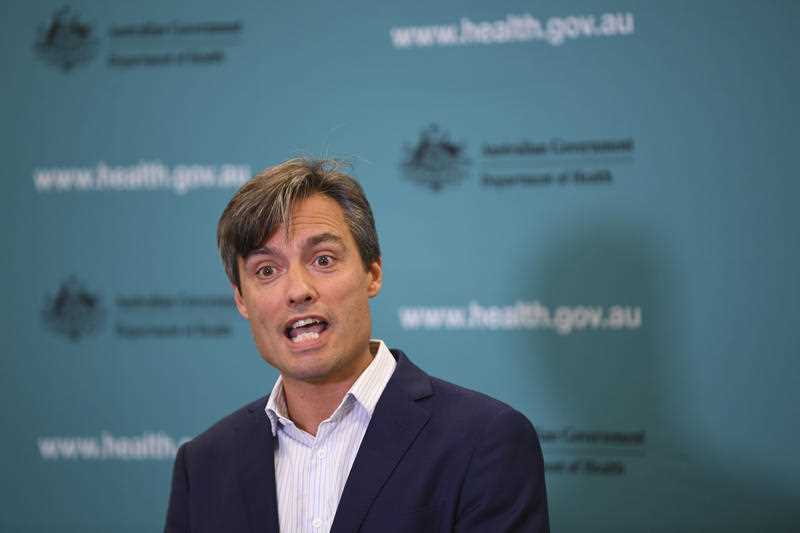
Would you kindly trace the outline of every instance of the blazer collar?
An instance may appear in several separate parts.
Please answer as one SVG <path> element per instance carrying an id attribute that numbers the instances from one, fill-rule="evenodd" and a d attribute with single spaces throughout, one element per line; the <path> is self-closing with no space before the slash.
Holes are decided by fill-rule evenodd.
<path id="1" fill-rule="evenodd" d="M 397 361 L 397 366 L 376 407 L 347 480 L 332 524 L 331 533 L 356 531 L 364 519 L 373 501 L 407 450 L 430 418 L 430 412 L 423 402 L 417 402 L 433 394 L 430 378 L 410 362 L 400 350 L 391 350 Z"/>
<path id="2" fill-rule="evenodd" d="M 429 376 L 410 362 L 400 350 L 391 350 L 398 364 L 377 404 L 344 488 L 332 525 L 331 533 L 357 531 L 373 501 L 406 451 L 430 418 L 429 409 L 420 400 L 434 394 Z M 247 405 L 246 421 L 237 427 L 239 447 L 239 477 L 252 532 L 279 532 L 279 527 L 274 464 L 274 439 L 264 409 L 267 401 L 266 397 Z"/>

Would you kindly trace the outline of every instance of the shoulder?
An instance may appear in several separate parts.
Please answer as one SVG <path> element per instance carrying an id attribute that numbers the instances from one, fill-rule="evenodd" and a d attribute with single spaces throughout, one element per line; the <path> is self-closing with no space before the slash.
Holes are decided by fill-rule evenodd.
<path id="1" fill-rule="evenodd" d="M 526 416 L 507 404 L 484 394 L 435 378 L 430 378 L 435 392 L 432 397 L 440 399 L 434 403 L 444 416 L 434 415 L 457 445 L 456 449 L 464 449 L 463 480 L 459 494 L 458 525 L 465 531 L 548 531 L 548 523 L 543 455 L 536 431 Z"/>
<path id="2" fill-rule="evenodd" d="M 535 433 L 531 424 L 527 417 L 508 404 L 483 393 L 429 375 L 411 363 L 402 351 L 393 350 L 398 361 L 398 370 L 403 374 L 405 382 L 414 381 L 429 388 L 429 395 L 426 399 L 434 417 L 447 425 L 469 426 L 477 431 L 495 426 L 507 427 L 511 430 L 521 431 L 525 433 Z"/>
<path id="3" fill-rule="evenodd" d="M 210 452 L 228 448 L 237 444 L 245 432 L 240 430 L 246 429 L 259 422 L 265 424 L 269 427 L 269 422 L 264 410 L 268 397 L 262 397 L 243 406 L 218 421 L 185 444 L 187 450 L 191 449 L 194 454 L 201 452 Z"/>
<path id="4" fill-rule="evenodd" d="M 514 408 L 507 404 L 486 394 L 447 381 L 436 377 L 430 376 L 431 383 L 435 396 L 438 397 L 438 403 L 471 412 L 477 415 L 484 416 L 490 414 L 497 414 L 507 411 L 514 411 Z"/>
<path id="5" fill-rule="evenodd" d="M 431 377 L 435 400 L 434 404 L 444 417 L 460 425 L 468 424 L 481 433 L 488 432 L 493 433 L 517 435 L 524 433 L 535 435 L 535 430 L 526 416 L 511 406 L 486 394 L 457 385 L 438 378 Z"/>
<path id="6" fill-rule="evenodd" d="M 412 364 L 401 351 L 396 355 L 398 362 L 398 384 L 417 405 L 429 412 L 430 418 L 419 448 L 425 459 L 420 462 L 432 471 L 455 473 L 458 477 L 457 509 L 453 511 L 460 531 L 549 531 L 543 456 L 536 432 L 527 417 L 507 404 L 482 393 L 430 376 Z M 432 456 L 448 466 L 441 469 L 430 469 Z"/>

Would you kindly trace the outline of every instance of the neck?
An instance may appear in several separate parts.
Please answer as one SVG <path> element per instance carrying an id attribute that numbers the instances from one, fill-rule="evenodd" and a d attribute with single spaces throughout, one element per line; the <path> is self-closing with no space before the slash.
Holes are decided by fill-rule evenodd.
<path id="1" fill-rule="evenodd" d="M 297 427 L 310 434 L 316 436 L 319 424 L 331 416 L 354 383 L 371 362 L 374 357 L 369 349 L 363 358 L 359 359 L 359 363 L 343 378 L 327 380 L 323 382 L 309 382 L 283 377 L 283 391 L 289 417 Z"/>

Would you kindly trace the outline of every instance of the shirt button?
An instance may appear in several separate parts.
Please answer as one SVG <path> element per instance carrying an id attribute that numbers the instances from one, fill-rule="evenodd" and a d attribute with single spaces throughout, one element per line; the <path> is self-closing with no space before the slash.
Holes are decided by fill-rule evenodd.
<path id="1" fill-rule="evenodd" d="M 319 518 L 315 518 L 314 520 L 313 518 L 312 524 L 313 528 L 320 528 L 322 524 L 322 520 Z"/>
<path id="2" fill-rule="evenodd" d="M 326 450 L 324 449 L 319 449 L 317 453 L 317 457 L 321 460 L 325 458 L 326 456 Z"/>

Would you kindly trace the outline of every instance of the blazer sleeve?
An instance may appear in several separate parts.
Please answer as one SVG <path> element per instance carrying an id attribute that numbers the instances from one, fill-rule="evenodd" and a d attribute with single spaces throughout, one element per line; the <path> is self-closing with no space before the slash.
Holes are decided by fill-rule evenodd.
<path id="1" fill-rule="evenodd" d="M 179 447 L 176 457 L 173 470 L 171 489 L 164 533 L 190 533 L 189 514 L 189 490 L 188 475 L 186 463 L 186 452 L 188 443 L 185 443 Z"/>
<path id="2" fill-rule="evenodd" d="M 509 407 L 499 413 L 486 426 L 482 436 L 475 448 L 470 462 L 460 496 L 455 531 L 463 533 L 490 531 L 500 533 L 522 532 L 541 533 L 549 532 L 549 523 L 544 476 L 544 464 L 540 445 L 534 428 L 524 415 Z"/>

